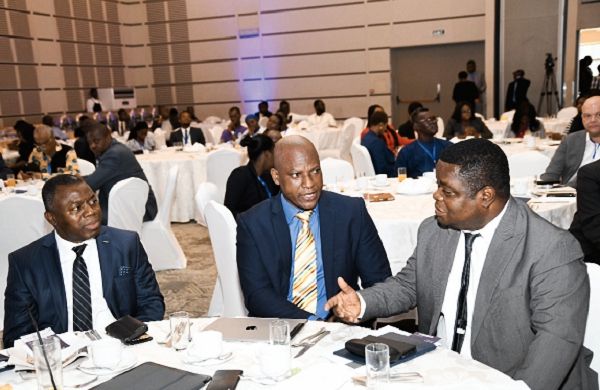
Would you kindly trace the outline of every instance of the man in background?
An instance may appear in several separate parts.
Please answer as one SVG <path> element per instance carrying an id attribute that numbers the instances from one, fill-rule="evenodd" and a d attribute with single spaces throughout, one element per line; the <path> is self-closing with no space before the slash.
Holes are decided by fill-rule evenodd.
<path id="1" fill-rule="evenodd" d="M 336 127 L 337 124 L 334 118 L 330 113 L 326 112 L 325 103 L 319 99 L 314 101 L 314 105 L 315 113 L 308 116 L 307 121 L 310 126 L 314 126 L 323 128 L 330 127 Z"/>
<path id="2" fill-rule="evenodd" d="M 530 80 L 524 78 L 524 71 L 520 69 L 513 72 L 513 80 L 508 85 L 506 97 L 505 102 L 505 111 L 509 111 L 517 108 L 522 101 L 527 99 L 527 92 L 530 85 Z"/>
<path id="3" fill-rule="evenodd" d="M 481 72 L 477 71 L 476 62 L 472 59 L 467 62 L 466 66 L 467 74 L 468 74 L 467 79 L 475 84 L 477 88 L 479 97 L 479 101 L 475 101 L 475 108 L 477 113 L 484 114 L 485 106 L 486 98 L 485 100 L 486 84 L 484 74 Z"/>

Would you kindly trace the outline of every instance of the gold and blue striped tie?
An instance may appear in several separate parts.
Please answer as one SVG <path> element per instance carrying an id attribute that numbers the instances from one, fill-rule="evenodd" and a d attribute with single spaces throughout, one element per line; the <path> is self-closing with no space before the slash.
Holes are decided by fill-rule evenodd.
<path id="1" fill-rule="evenodd" d="M 309 227 L 309 220 L 313 210 L 298 213 L 296 216 L 302 223 L 296 242 L 294 265 L 294 274 L 292 302 L 301 309 L 305 310 L 311 313 L 315 313 L 317 304 L 317 256 L 315 240 L 313 235 Z"/>

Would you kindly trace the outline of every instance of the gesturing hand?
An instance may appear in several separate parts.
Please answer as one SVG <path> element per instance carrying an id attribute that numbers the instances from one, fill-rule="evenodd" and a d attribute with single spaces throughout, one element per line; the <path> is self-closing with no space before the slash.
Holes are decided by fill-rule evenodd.
<path id="1" fill-rule="evenodd" d="M 348 285 L 342 277 L 338 277 L 338 284 L 341 290 L 339 293 L 328 300 L 325 306 L 325 310 L 333 310 L 335 315 L 342 320 L 357 324 L 361 309 L 361 304 L 358 295 L 353 288 Z"/>

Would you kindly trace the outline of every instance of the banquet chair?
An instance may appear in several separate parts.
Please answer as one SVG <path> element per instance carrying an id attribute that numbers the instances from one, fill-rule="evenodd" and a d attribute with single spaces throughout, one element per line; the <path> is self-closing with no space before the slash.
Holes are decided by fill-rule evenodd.
<path id="1" fill-rule="evenodd" d="M 590 309 L 587 317 L 586 328 L 583 345 L 594 353 L 590 368 L 597 372 L 600 372 L 600 333 L 598 333 L 596 326 L 600 324 L 600 313 L 597 309 L 600 304 L 600 265 L 593 263 L 586 263 L 587 271 L 589 277 L 590 289 L 590 298 L 589 305 Z"/>
<path id="2" fill-rule="evenodd" d="M 158 128 L 154 130 L 155 149 L 159 150 L 163 148 L 164 145 L 166 148 L 166 133 L 162 128 Z"/>
<path id="3" fill-rule="evenodd" d="M 187 260 L 183 251 L 179 243 L 171 230 L 170 217 L 170 213 L 175 191 L 179 169 L 179 165 L 173 165 L 169 170 L 166 188 L 164 198 L 160 204 L 158 212 L 154 220 L 142 223 L 141 240 L 154 270 L 177 269 L 186 268 Z"/>
<path id="4" fill-rule="evenodd" d="M 481 114 L 477 112 L 474 115 L 483 121 L 485 121 L 485 117 Z"/>
<path id="5" fill-rule="evenodd" d="M 526 151 L 528 152 L 519 153 L 508 156 L 509 169 L 511 178 L 529 177 L 544 173 L 550 162 L 550 158 L 540 152 L 534 151 Z"/>
<path id="6" fill-rule="evenodd" d="M 205 123 L 214 124 L 219 123 L 223 120 L 221 118 L 214 116 L 210 116 L 206 118 L 205 118 L 203 122 Z"/>
<path id="7" fill-rule="evenodd" d="M 218 188 L 214 183 L 208 182 L 204 182 L 199 185 L 195 196 L 195 200 L 197 213 L 196 221 L 201 225 L 206 226 L 206 221 L 205 217 L 204 210 L 209 201 L 219 202 L 219 192 Z"/>
<path id="8" fill-rule="evenodd" d="M 359 136 L 362 130 L 366 127 L 366 123 L 363 119 L 356 117 L 351 117 L 347 119 L 346 119 L 343 124 L 343 128 L 345 128 L 347 124 L 352 124 L 355 126 L 354 129 L 354 133 L 352 139 L 353 139 Z"/>
<path id="9" fill-rule="evenodd" d="M 0 305 L 0 330 L 3 330 L 4 318 L 4 294 L 6 287 L 8 268 L 8 254 L 38 239 L 52 231 L 52 226 L 45 220 L 44 215 L 45 208 L 41 200 L 33 197 L 23 196 L 18 196 L 12 196 L 0 201 L 0 292 L 1 296 Z"/>
<path id="10" fill-rule="evenodd" d="M 323 180 L 323 184 L 335 184 L 338 182 L 346 182 L 354 180 L 354 170 L 351 164 L 347 161 L 339 159 L 327 158 L 323 160 L 322 159 L 320 164 L 322 172 Z"/>
<path id="11" fill-rule="evenodd" d="M 437 122 L 438 130 L 436 134 L 435 135 L 436 138 L 445 138 L 443 137 L 444 129 L 445 127 L 443 118 L 439 117 L 437 117 Z"/>
<path id="12" fill-rule="evenodd" d="M 240 166 L 241 160 L 241 153 L 232 148 L 223 148 L 210 153 L 207 158 L 207 181 L 214 183 L 217 187 L 219 192 L 219 197 L 218 199 L 219 203 L 223 203 L 225 194 L 226 183 L 232 170 Z"/>
<path id="13" fill-rule="evenodd" d="M 500 120 L 503 121 L 505 121 L 512 122 L 515 112 L 515 110 L 511 110 L 506 112 L 505 112 L 500 116 Z"/>
<path id="14" fill-rule="evenodd" d="M 556 118 L 560 120 L 569 121 L 575 116 L 578 114 L 577 108 L 572 106 L 568 107 L 567 107 L 560 109 L 556 115 Z"/>
<path id="15" fill-rule="evenodd" d="M 224 129 L 224 127 L 220 125 L 215 124 L 210 127 L 209 130 L 213 139 L 213 144 L 219 144 L 220 142 L 222 133 Z"/>
<path id="16" fill-rule="evenodd" d="M 213 133 L 206 127 L 201 128 L 202 131 L 205 139 L 205 144 L 206 144 L 210 143 L 214 145 L 218 143 L 218 139 L 216 143 L 213 136 Z"/>
<path id="17" fill-rule="evenodd" d="M 213 250 L 217 271 L 217 279 L 207 316 L 213 316 L 218 315 L 227 317 L 246 316 L 248 312 L 245 307 L 243 295 L 240 284 L 236 260 L 236 231 L 237 225 L 233 216 L 229 210 L 224 206 L 214 201 L 209 201 L 205 208 L 206 219 Z"/>
<path id="18" fill-rule="evenodd" d="M 149 188 L 148 183 L 141 179 L 133 177 L 118 182 L 114 185 L 109 194 L 108 207 L 108 226 L 137 232 L 141 236 L 142 225 L 145 208 L 146 200 L 148 196 Z"/>
<path id="19" fill-rule="evenodd" d="M 88 161 L 81 158 L 77 158 L 77 163 L 79 167 L 79 171 L 81 176 L 86 176 L 91 174 L 94 173 L 95 169 L 96 169 L 95 165 Z"/>
<path id="20" fill-rule="evenodd" d="M 346 120 L 342 128 L 339 142 L 338 149 L 328 149 L 318 150 L 319 156 L 322 160 L 327 158 L 331 158 L 342 159 L 351 163 L 352 159 L 350 151 L 351 145 L 355 137 L 356 131 L 357 121 L 350 121 Z M 358 118 L 354 118 L 361 122 L 363 121 Z"/>
<path id="21" fill-rule="evenodd" d="M 353 141 L 351 148 L 351 154 L 355 173 L 356 177 L 367 176 L 374 176 L 375 173 L 372 161 L 369 152 L 366 147 L 360 145 L 360 139 L 358 138 Z"/>

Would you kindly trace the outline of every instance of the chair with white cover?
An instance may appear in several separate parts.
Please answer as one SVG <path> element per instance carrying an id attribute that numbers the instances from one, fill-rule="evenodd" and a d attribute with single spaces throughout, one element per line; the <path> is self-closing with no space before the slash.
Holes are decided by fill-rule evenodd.
<path id="1" fill-rule="evenodd" d="M 222 133 L 223 133 L 224 127 L 221 125 L 217 124 L 210 126 L 209 131 L 213 139 L 213 144 L 217 144 L 220 142 Z"/>
<path id="2" fill-rule="evenodd" d="M 91 174 L 94 173 L 95 169 L 96 169 L 95 165 L 88 161 L 78 157 L 77 162 L 79 169 L 79 171 L 81 176 L 86 176 Z"/>
<path id="3" fill-rule="evenodd" d="M 600 334 L 597 330 L 596 326 L 600 326 L 600 313 L 597 309 L 600 304 L 600 265 L 593 263 L 586 263 L 587 271 L 589 277 L 590 291 L 589 311 L 586 324 L 586 330 L 583 345 L 594 353 L 593 359 L 590 365 L 590 368 L 597 372 L 600 372 Z"/>
<path id="4" fill-rule="evenodd" d="M 233 216 L 229 210 L 224 206 L 214 201 L 209 201 L 205 208 L 205 214 L 217 269 L 217 279 L 207 316 L 213 316 L 218 315 L 226 317 L 246 316 L 248 312 L 245 307 L 243 295 L 240 284 L 236 259 L 236 231 L 237 225 Z"/>
<path id="5" fill-rule="evenodd" d="M 206 226 L 206 221 L 204 213 L 204 210 L 209 201 L 214 201 L 219 203 L 219 192 L 218 188 L 214 183 L 208 182 L 202 182 L 198 187 L 195 197 L 196 211 L 197 211 L 196 220 L 200 225 Z"/>
<path id="6" fill-rule="evenodd" d="M 357 177 L 364 176 L 374 176 L 375 172 L 374 168 L 369 152 L 366 147 L 361 146 L 359 137 L 352 142 L 351 148 L 351 153 L 354 169 L 355 174 Z"/>
<path id="7" fill-rule="evenodd" d="M 328 158 L 332 158 L 341 159 L 345 160 L 351 163 L 352 161 L 350 150 L 352 143 L 356 136 L 356 131 L 357 121 L 352 121 L 346 120 L 342 128 L 339 141 L 338 149 L 326 149 L 318 150 L 318 153 L 321 160 Z M 354 118 L 361 122 L 363 121 L 359 118 Z"/>
<path id="8" fill-rule="evenodd" d="M 145 206 L 149 191 L 148 183 L 141 179 L 133 177 L 118 181 L 112 188 L 109 194 L 108 207 L 108 226 L 137 232 L 141 236 L 143 217 L 145 213 Z"/>
<path id="9" fill-rule="evenodd" d="M 556 118 L 560 120 L 569 121 L 575 116 L 578 114 L 577 108 L 572 106 L 568 107 L 567 107 L 560 109 L 556 115 Z"/>
<path id="10" fill-rule="evenodd" d="M 484 115 L 480 114 L 481 113 L 476 112 L 474 115 L 483 121 L 485 121 L 485 119 Z"/>
<path id="11" fill-rule="evenodd" d="M 508 156 L 509 169 L 511 178 L 531 177 L 545 172 L 546 169 L 550 162 L 550 158 L 542 153 L 535 151 L 530 151 L 526 152 L 520 153 Z"/>
<path id="12" fill-rule="evenodd" d="M 505 121 L 512 122 L 515 112 L 515 110 L 511 110 L 506 112 L 505 112 L 500 116 L 500 120 L 503 121 Z"/>
<path id="13" fill-rule="evenodd" d="M 360 118 L 356 117 L 350 117 L 344 121 L 342 128 L 344 128 L 349 124 L 354 124 L 355 128 L 354 129 L 353 139 L 359 136 L 362 131 L 366 126 L 366 121 Z"/>
<path id="14" fill-rule="evenodd" d="M 437 117 L 437 122 L 438 130 L 436 134 L 435 135 L 436 138 L 444 138 L 443 135 L 445 127 L 445 126 L 443 118 L 439 117 Z"/>
<path id="15" fill-rule="evenodd" d="M 205 118 L 203 122 L 205 123 L 212 124 L 220 123 L 222 120 L 222 119 L 216 116 L 210 116 L 206 118 Z"/>
<path id="16" fill-rule="evenodd" d="M 161 128 L 157 128 L 154 130 L 154 134 L 155 148 L 157 150 L 163 149 L 163 147 L 166 147 L 166 132 Z"/>
<path id="17" fill-rule="evenodd" d="M 8 268 L 8 254 L 38 239 L 52 231 L 52 226 L 45 220 L 44 215 L 45 210 L 42 202 L 38 199 L 32 197 L 31 196 L 12 196 L 0 201 L 0 330 L 3 330 L 4 318 L 4 294 L 6 287 Z"/>
<path id="18" fill-rule="evenodd" d="M 347 161 L 339 159 L 329 158 L 320 161 L 320 166 L 322 171 L 323 181 L 324 184 L 335 184 L 341 182 L 346 182 L 354 180 L 354 170 L 351 164 Z"/>
<path id="19" fill-rule="evenodd" d="M 179 243 L 171 230 L 170 217 L 171 206 L 173 202 L 178 174 L 179 169 L 179 165 L 173 165 L 169 170 L 166 188 L 164 198 L 159 205 L 158 213 L 154 220 L 145 222 L 142 225 L 141 240 L 154 270 L 177 269 L 186 268 L 187 260 L 183 251 Z"/>
<path id="20" fill-rule="evenodd" d="M 232 170 L 240 166 L 241 160 L 241 153 L 233 148 L 223 148 L 208 154 L 207 161 L 207 181 L 214 183 L 217 187 L 219 191 L 218 203 L 223 203 L 225 194 L 226 184 Z"/>
<path id="21" fill-rule="evenodd" d="M 214 145 L 219 142 L 218 141 L 218 139 L 216 143 L 213 136 L 213 134 L 209 129 L 209 128 L 205 126 L 200 129 L 202 130 L 205 140 L 205 144 L 206 144 L 210 143 Z"/>

